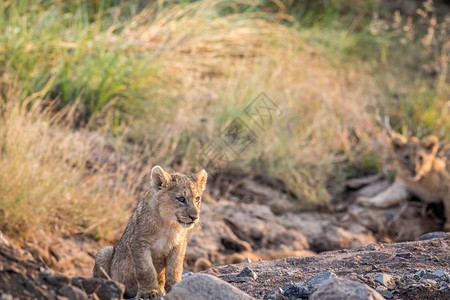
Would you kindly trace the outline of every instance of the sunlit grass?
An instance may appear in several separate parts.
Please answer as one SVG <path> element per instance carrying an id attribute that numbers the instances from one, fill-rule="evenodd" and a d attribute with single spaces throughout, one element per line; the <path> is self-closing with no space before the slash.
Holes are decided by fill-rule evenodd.
<path id="1" fill-rule="evenodd" d="M 166 1 L 147 6 L 117 1 L 73 1 L 70 5 L 63 1 L 17 1 L 1 2 L 0 30 L 0 93 L 0 191 L 2 195 L 0 227 L 18 235 L 35 227 L 62 232 L 82 232 L 101 238 L 111 239 L 126 220 L 126 216 L 152 165 L 156 163 L 185 173 L 205 166 L 199 164 L 199 155 L 204 147 L 216 139 L 235 118 L 245 116 L 244 108 L 263 91 L 283 110 L 270 127 L 257 131 L 257 137 L 231 166 L 244 174 L 262 174 L 282 181 L 300 209 L 331 199 L 328 187 L 356 174 L 362 169 L 373 173 L 381 170 L 387 146 L 384 130 L 377 122 L 378 115 L 388 115 L 395 130 L 410 130 L 420 136 L 432 133 L 450 139 L 450 125 L 448 71 L 448 45 L 437 24 L 435 38 L 427 46 L 423 42 L 424 33 L 405 31 L 407 18 L 376 32 L 374 14 L 379 8 L 375 2 L 356 1 L 350 6 L 340 1 L 330 1 L 325 4 L 297 4 L 292 1 L 241 1 L 209 0 L 205 1 Z M 103 150 L 85 136 L 99 135 L 113 145 L 112 155 L 124 157 L 120 165 L 99 164 L 100 171 L 84 167 L 91 154 L 97 155 Z"/>

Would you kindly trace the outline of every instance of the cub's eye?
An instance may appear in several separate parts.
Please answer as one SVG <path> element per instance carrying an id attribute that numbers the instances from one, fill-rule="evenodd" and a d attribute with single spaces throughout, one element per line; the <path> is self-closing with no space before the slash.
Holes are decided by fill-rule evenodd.
<path id="1" fill-rule="evenodd" d="M 409 155 L 404 155 L 404 159 L 405 161 L 409 161 L 410 157 Z"/>
<path id="2" fill-rule="evenodd" d="M 420 164 L 423 164 L 423 156 L 419 156 L 418 160 Z"/>
<path id="3" fill-rule="evenodd" d="M 185 204 L 186 202 L 186 201 L 185 197 L 177 197 L 176 200 L 181 203 Z"/>

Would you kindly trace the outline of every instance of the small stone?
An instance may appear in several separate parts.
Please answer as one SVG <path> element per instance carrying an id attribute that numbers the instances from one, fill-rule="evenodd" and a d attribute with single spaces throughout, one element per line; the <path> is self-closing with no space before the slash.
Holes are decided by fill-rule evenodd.
<path id="1" fill-rule="evenodd" d="M 247 257 L 241 262 L 244 263 L 251 263 L 252 262 L 250 258 L 248 257 Z"/>
<path id="2" fill-rule="evenodd" d="M 254 280 L 252 277 L 245 276 L 239 277 L 235 275 L 231 275 L 229 276 L 225 276 L 221 278 L 223 280 L 229 282 L 237 282 L 235 283 L 244 282 L 248 282 Z"/>
<path id="3" fill-rule="evenodd" d="M 70 280 L 72 285 L 79 288 L 84 291 L 89 295 L 94 294 L 100 299 L 121 299 L 125 291 L 125 286 L 117 282 L 100 278 L 93 278 L 75 277 Z"/>
<path id="4" fill-rule="evenodd" d="M 432 279 L 430 279 L 422 278 L 420 281 L 422 284 L 427 285 L 433 286 L 437 286 L 437 281 L 436 281 Z"/>
<path id="5" fill-rule="evenodd" d="M 444 232 L 430 232 L 425 234 L 424 234 L 419 237 L 418 239 L 419 241 L 428 240 L 432 240 L 442 238 L 448 235 Z"/>
<path id="6" fill-rule="evenodd" d="M 69 278 L 63 275 L 52 275 L 50 276 L 45 276 L 43 279 L 50 284 L 55 285 L 65 285 L 69 283 Z"/>
<path id="7" fill-rule="evenodd" d="M 444 270 L 439 269 L 435 270 L 432 274 L 433 275 L 440 279 L 441 278 L 446 276 L 447 275 L 446 272 L 442 271 Z"/>
<path id="8" fill-rule="evenodd" d="M 288 285 L 283 288 L 283 295 L 288 297 L 291 300 L 300 298 L 305 297 L 309 295 L 315 291 L 320 285 L 322 283 L 327 280 L 331 278 L 337 278 L 336 274 L 330 271 L 326 271 L 315 275 L 301 282 L 296 283 Z"/>
<path id="9" fill-rule="evenodd" d="M 40 273 L 44 276 L 49 276 L 53 274 L 51 273 L 53 273 L 51 269 L 47 268 L 45 270 Z"/>
<path id="10" fill-rule="evenodd" d="M 64 296 L 70 299 L 71 300 L 87 300 L 88 298 L 87 294 L 82 290 L 74 286 L 69 285 L 65 285 L 58 290 L 58 294 L 62 296 Z"/>
<path id="11" fill-rule="evenodd" d="M 378 286 L 375 290 L 380 293 L 384 291 L 388 291 L 389 290 L 385 287 L 381 285 L 382 286 Z"/>
<path id="12" fill-rule="evenodd" d="M 395 287 L 395 283 L 391 275 L 382 273 L 383 274 L 379 274 L 375 279 L 375 281 L 390 289 Z"/>
<path id="13" fill-rule="evenodd" d="M 327 280 L 331 278 L 337 278 L 336 274 L 332 272 L 328 271 L 321 273 L 315 275 L 304 281 L 305 284 L 315 289 L 317 289 L 320 284 Z"/>
<path id="14" fill-rule="evenodd" d="M 186 277 L 195 274 L 192 272 L 184 272 L 181 277 L 184 278 Z"/>
<path id="15" fill-rule="evenodd" d="M 296 299 L 308 296 L 310 292 L 307 287 L 301 285 L 295 284 L 290 284 L 286 286 L 283 289 L 282 295 L 287 297 L 290 300 L 296 300 Z"/>
<path id="16" fill-rule="evenodd" d="M 414 277 L 418 278 L 422 278 L 425 274 L 426 272 L 424 270 L 421 270 L 417 271 L 414 275 Z"/>
<path id="17" fill-rule="evenodd" d="M 9 294 L 6 294 L 2 293 L 1 295 L 0 293 L 0 300 L 13 300 L 13 296 Z"/>
<path id="18" fill-rule="evenodd" d="M 414 255 L 410 252 L 399 252 L 401 253 L 397 253 L 396 256 L 399 257 L 404 258 L 407 259 L 405 258 L 410 258 Z"/>
<path id="19" fill-rule="evenodd" d="M 382 292 L 378 292 L 386 299 L 390 299 L 393 298 L 393 293 L 389 291 L 380 291 Z"/>
<path id="20" fill-rule="evenodd" d="M 235 276 L 240 277 L 250 277 L 254 279 L 255 280 L 257 279 L 257 275 L 256 274 L 253 270 L 248 267 L 245 267 L 240 273 Z"/>

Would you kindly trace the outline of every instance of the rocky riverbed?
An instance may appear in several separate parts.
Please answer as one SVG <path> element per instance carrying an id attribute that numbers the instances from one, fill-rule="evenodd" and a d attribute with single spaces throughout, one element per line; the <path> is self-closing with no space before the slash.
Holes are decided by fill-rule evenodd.
<path id="1" fill-rule="evenodd" d="M 423 236 L 421 241 L 388 244 L 378 243 L 353 249 L 325 252 L 315 256 L 300 258 L 285 258 L 276 260 L 252 262 L 248 260 L 242 263 L 210 268 L 204 274 L 212 275 L 222 280 L 214 283 L 230 293 L 229 299 L 233 299 L 234 291 L 227 286 L 226 281 L 251 297 L 259 299 L 326 299 L 326 295 L 340 293 L 354 294 L 359 297 L 354 299 L 381 299 L 380 295 L 387 299 L 448 299 L 450 292 L 450 233 L 434 233 Z M 112 281 L 79 277 L 69 277 L 55 272 L 47 267 L 44 263 L 37 260 L 29 253 L 10 244 L 7 239 L 3 238 L 0 241 L 0 289 L 1 299 L 69 299 L 122 299 L 124 289 L 123 285 Z M 191 284 L 202 284 L 202 280 L 210 280 L 204 277 L 197 277 Z M 207 291 L 207 295 L 214 295 L 214 291 Z M 197 299 L 214 299 L 203 296 Z M 186 273 L 184 279 L 192 276 Z M 178 299 L 174 292 L 172 299 Z M 190 291 L 184 287 L 181 291 Z M 187 295 L 187 299 L 196 295 Z M 171 299 L 170 292 L 167 296 Z"/>

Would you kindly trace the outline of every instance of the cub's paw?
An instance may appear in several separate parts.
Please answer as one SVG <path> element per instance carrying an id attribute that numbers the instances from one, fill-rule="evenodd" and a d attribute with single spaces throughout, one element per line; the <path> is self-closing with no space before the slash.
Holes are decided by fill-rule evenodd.
<path id="1" fill-rule="evenodd" d="M 356 203 L 365 206 L 377 206 L 376 200 L 375 202 L 373 198 L 361 196 L 356 199 Z"/>
<path id="2" fill-rule="evenodd" d="M 164 296 L 161 290 L 159 288 L 157 289 L 153 289 L 149 291 L 145 291 L 139 292 L 136 298 L 137 300 L 142 299 L 160 299 L 161 296 Z"/>

